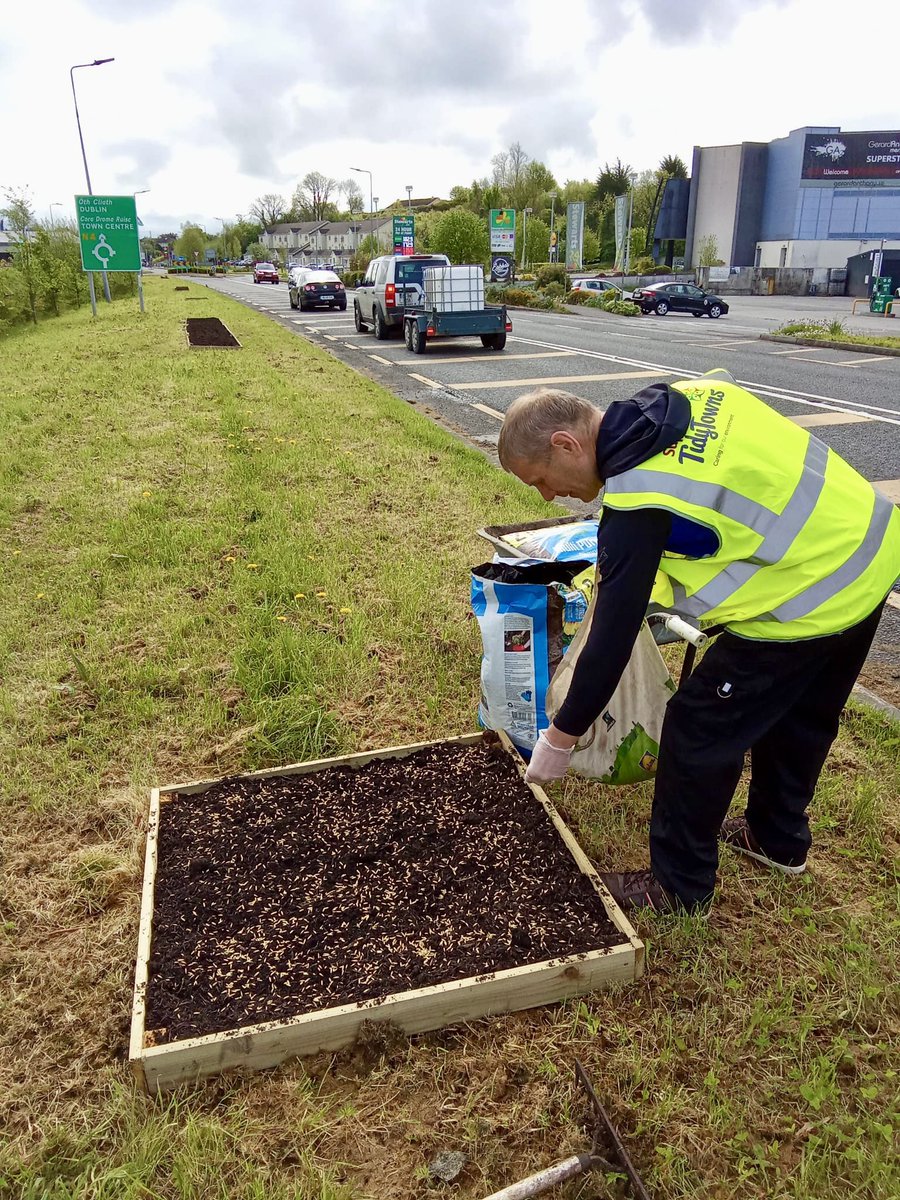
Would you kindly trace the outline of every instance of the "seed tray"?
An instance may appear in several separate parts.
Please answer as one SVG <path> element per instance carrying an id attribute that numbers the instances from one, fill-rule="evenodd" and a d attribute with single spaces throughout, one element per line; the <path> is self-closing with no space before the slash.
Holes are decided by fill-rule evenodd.
<path id="1" fill-rule="evenodd" d="M 220 779 L 154 789 L 151 793 L 129 1059 L 140 1082 L 151 1093 L 233 1067 L 264 1068 L 290 1057 L 337 1049 L 353 1041 L 363 1020 L 389 1020 L 412 1034 L 489 1015 L 555 1002 L 605 985 L 636 980 L 643 971 L 643 947 L 542 789 L 522 782 L 525 766 L 504 734 L 493 750 L 483 750 L 485 734 L 391 748 Z M 471 967 L 452 977 L 456 941 L 420 940 L 422 961 L 442 967 L 425 987 L 431 969 L 398 974 L 391 958 L 392 933 L 359 971 L 351 938 L 345 963 L 339 929 L 325 928 L 328 956 L 316 948 L 322 939 L 317 935 L 294 955 L 290 940 L 265 962 L 269 943 L 265 914 L 244 905 L 244 891 L 238 890 L 235 923 L 238 934 L 253 916 L 263 932 L 244 966 L 251 981 L 264 980 L 259 996 L 267 1004 L 281 993 L 272 1019 L 259 1019 L 265 1009 L 228 1001 L 228 987 L 220 982 L 221 960 L 196 954 L 193 942 L 174 951 L 167 896 L 175 889 L 197 906 L 188 930 L 215 939 L 223 901 L 217 889 L 233 865 L 196 858 L 210 849 L 191 849 L 218 818 L 216 805 L 227 802 L 226 817 L 249 821 L 248 835 L 255 847 L 261 837 L 255 824 L 258 814 L 246 797 L 256 795 L 264 819 L 269 819 L 280 795 L 300 791 L 349 795 L 359 783 L 365 797 L 376 778 L 402 778 L 403 805 L 390 794 L 387 811 L 403 842 L 387 856 L 365 843 L 367 824 L 350 838 L 351 868 L 339 855 L 348 848 L 336 836 L 334 860 L 326 853 L 331 915 L 314 874 L 289 881 L 293 851 L 282 846 L 273 868 L 286 893 L 302 902 L 291 911 L 291 922 L 301 910 L 327 926 L 345 911 L 358 932 L 362 920 L 353 907 L 365 890 L 353 895 L 354 879 L 369 884 L 389 861 L 402 858 L 418 872 L 418 888 L 427 892 L 435 879 L 431 901 L 446 894 L 442 888 L 469 851 L 476 852 L 474 883 L 463 884 L 455 899 L 466 908 L 470 887 L 494 886 L 492 880 L 511 879 L 513 907 L 523 904 L 521 927 L 515 914 L 511 939 L 502 932 L 501 968 L 478 966 L 482 943 L 491 943 L 495 907 L 481 900 L 483 924 L 474 928 L 477 957 L 461 959 Z M 421 807 L 423 827 L 440 810 L 413 784 L 423 773 L 422 765 L 460 758 L 466 784 L 473 777 L 468 764 L 490 760 L 494 753 L 501 788 L 509 776 L 511 789 L 495 812 L 520 806 L 526 826 L 545 839 L 551 853 L 533 861 L 539 902 L 549 893 L 548 917 L 534 918 L 524 886 L 530 874 L 530 832 L 520 857 L 515 819 L 508 829 L 474 825 L 443 862 L 433 847 L 450 844 L 437 835 L 417 841 L 416 821 Z M 182 1002 L 199 977 L 199 991 L 217 997 L 212 1012 Z M 192 861 L 177 865 L 171 848 L 183 827 Z M 439 901 L 435 914 L 418 927 L 427 934 L 448 923 Z M 588 913 L 576 936 L 569 942 L 570 912 Z M 306 840 L 311 820 L 296 821 L 288 808 L 287 830 L 302 826 Z M 563 875 L 545 876 L 545 857 L 555 859 Z M 399 980 L 391 989 L 379 982 L 380 958 L 388 962 L 381 979 Z M 290 969 L 286 984 L 275 969 L 286 957 Z M 312 992 L 302 982 L 310 973 L 321 988 Z M 346 974 L 349 982 L 343 995 L 333 982 Z M 477 859 L 483 853 L 491 860 L 486 876 Z M 398 820 L 404 803 L 413 826 Z M 295 777 L 322 772 L 307 784 Z M 208 792 L 201 810 L 192 798 Z M 161 839 L 163 870 L 156 878 Z M 309 995 L 325 996 L 323 1003 L 310 1002 Z M 357 778 L 354 772 L 370 764 L 370 770 Z M 538 918 L 550 925 L 535 932 Z M 478 817 L 466 810 L 463 822 Z"/>

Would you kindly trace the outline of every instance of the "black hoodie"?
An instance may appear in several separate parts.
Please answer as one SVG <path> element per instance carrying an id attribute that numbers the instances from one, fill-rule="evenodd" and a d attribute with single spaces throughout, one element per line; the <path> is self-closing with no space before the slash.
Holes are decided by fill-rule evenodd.
<path id="1" fill-rule="evenodd" d="M 599 527 L 597 568 L 600 581 L 591 629 L 581 653 L 568 695 L 553 724 L 564 733 L 581 736 L 607 706 L 627 664 L 647 608 L 662 553 L 666 548 L 698 558 L 715 551 L 715 538 L 709 532 L 662 509 L 650 508 L 631 511 L 604 509 Z M 663 383 L 649 386 L 629 399 L 611 404 L 603 417 L 596 443 L 598 473 L 603 481 L 624 472 L 681 440 L 690 420 L 690 405 L 685 396 Z"/>

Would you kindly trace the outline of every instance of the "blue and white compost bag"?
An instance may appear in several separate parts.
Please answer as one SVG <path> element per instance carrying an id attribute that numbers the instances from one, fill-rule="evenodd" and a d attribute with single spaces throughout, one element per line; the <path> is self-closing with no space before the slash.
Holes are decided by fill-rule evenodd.
<path id="1" fill-rule="evenodd" d="M 533 528 L 489 527 L 478 532 L 492 543 L 502 556 L 524 558 L 543 561 L 569 562 L 578 561 L 594 563 L 597 556 L 598 518 L 561 522 L 546 526 Z"/>
<path id="2" fill-rule="evenodd" d="M 482 564 L 472 570 L 471 603 L 482 634 L 483 649 L 479 722 L 486 728 L 504 730 L 519 750 L 529 757 L 540 731 L 549 725 L 545 701 L 551 678 L 586 614 L 593 583 L 594 567 L 583 559 L 564 563 L 523 559 Z"/>

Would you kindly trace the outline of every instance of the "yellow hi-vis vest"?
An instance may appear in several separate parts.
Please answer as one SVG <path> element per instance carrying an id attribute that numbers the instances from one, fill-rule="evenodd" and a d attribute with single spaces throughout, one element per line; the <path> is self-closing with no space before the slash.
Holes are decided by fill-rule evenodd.
<path id="1" fill-rule="evenodd" d="M 870 614 L 900 574 L 900 511 L 832 450 L 741 387 L 715 378 L 677 382 L 673 386 L 688 398 L 693 416 L 682 441 L 606 481 L 603 504 L 616 510 L 662 508 L 707 527 L 718 536 L 719 549 L 709 557 L 691 558 L 667 552 L 662 556 L 654 600 L 681 615 L 707 624 L 725 624 L 735 635 L 764 640 L 798 640 L 818 637 L 846 630 Z"/>

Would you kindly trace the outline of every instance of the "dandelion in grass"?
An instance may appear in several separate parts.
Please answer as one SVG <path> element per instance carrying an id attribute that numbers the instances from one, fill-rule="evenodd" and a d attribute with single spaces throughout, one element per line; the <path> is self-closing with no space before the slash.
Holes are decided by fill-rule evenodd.
<path id="1" fill-rule="evenodd" d="M 246 564 L 248 570 L 254 570 L 258 569 L 260 564 L 253 562 L 251 562 Z"/>
<path id="2" fill-rule="evenodd" d="M 36 595 L 36 599 L 41 599 L 45 598 L 45 593 L 43 592 L 38 592 Z"/>
<path id="3" fill-rule="evenodd" d="M 288 619 L 286 615 L 277 615 L 275 620 L 282 622 L 286 622 Z"/>
<path id="4" fill-rule="evenodd" d="M 277 443 L 284 443 L 285 439 L 282 437 L 275 437 L 274 440 Z"/>
<path id="5" fill-rule="evenodd" d="M 307 594 L 299 592 L 294 594 L 294 599 L 297 600 L 305 599 Z"/>
<path id="6" fill-rule="evenodd" d="M 152 492 L 148 490 L 144 490 L 142 493 L 142 497 L 148 498 L 152 496 Z"/>
<path id="7" fill-rule="evenodd" d="M 324 591 L 317 591 L 315 594 L 317 598 L 321 599 L 325 599 L 327 597 L 327 593 Z"/>
<path id="8" fill-rule="evenodd" d="M 350 614 L 352 610 L 348 607 L 342 607 L 338 610 L 340 614 Z"/>
<path id="9" fill-rule="evenodd" d="M 12 555 L 13 556 L 17 556 L 21 554 L 21 550 L 17 549 L 15 549 L 11 551 Z"/>

